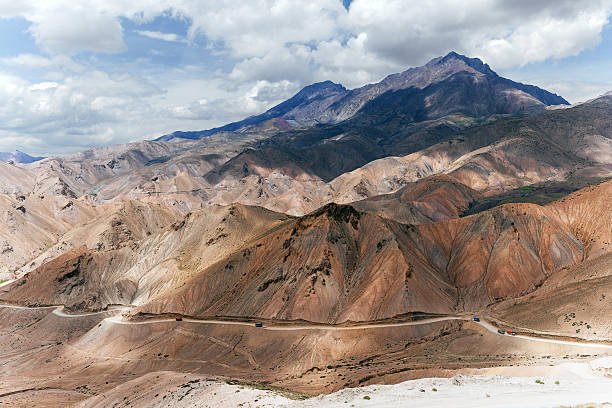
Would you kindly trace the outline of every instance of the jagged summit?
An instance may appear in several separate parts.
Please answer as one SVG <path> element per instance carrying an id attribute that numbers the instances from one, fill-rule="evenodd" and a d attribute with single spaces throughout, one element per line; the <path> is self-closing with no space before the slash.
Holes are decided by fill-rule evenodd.
<path id="1" fill-rule="evenodd" d="M 463 72 L 473 74 L 484 75 L 494 78 L 500 78 L 488 65 L 478 58 L 471 58 L 452 51 L 444 56 L 434 58 L 422 66 L 410 68 L 402 72 L 389 75 L 378 84 L 374 84 L 370 86 L 374 88 L 395 89 L 402 89 L 411 87 L 424 88 L 434 83 L 438 82 L 458 73 Z"/>
<path id="2" fill-rule="evenodd" d="M 302 88 L 299 92 L 289 99 L 274 107 L 265 112 L 264 114 L 260 115 L 261 119 L 267 118 L 271 118 L 284 115 L 289 115 L 288 119 L 293 119 L 295 115 L 291 115 L 293 109 L 298 108 L 317 100 L 321 100 L 343 94 L 347 92 L 346 87 L 328 80 L 321 82 L 315 83 Z"/>
<path id="3" fill-rule="evenodd" d="M 343 92 L 347 90 L 343 85 L 328 80 L 320 82 L 314 83 L 303 88 L 291 99 L 301 96 L 312 96 L 334 92 Z"/>
<path id="4" fill-rule="evenodd" d="M 346 87 L 328 80 L 321 82 L 312 84 L 303 88 L 291 98 L 271 108 L 267 111 L 259 115 L 252 116 L 243 120 L 225 125 L 220 127 L 202 131 L 186 132 L 177 131 L 171 134 L 160 137 L 155 141 L 167 141 L 175 138 L 194 139 L 198 139 L 218 133 L 226 131 L 230 132 L 261 124 L 272 119 L 279 119 L 293 121 L 299 124 L 305 124 L 310 125 L 317 121 L 314 118 L 322 117 L 329 105 L 347 93 Z"/>
<path id="5" fill-rule="evenodd" d="M 492 70 L 488 64 L 484 63 L 481 59 L 468 57 L 459 53 L 452 51 L 442 57 L 438 57 L 431 60 L 425 65 L 427 67 L 445 65 L 464 64 L 473 69 L 477 71 L 487 75 L 498 76 L 497 73 Z"/>

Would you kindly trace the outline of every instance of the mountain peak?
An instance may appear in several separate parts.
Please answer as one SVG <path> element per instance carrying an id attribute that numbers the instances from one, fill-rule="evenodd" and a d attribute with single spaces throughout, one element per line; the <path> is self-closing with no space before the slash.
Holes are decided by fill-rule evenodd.
<path id="1" fill-rule="evenodd" d="M 484 63 L 481 59 L 477 58 L 471 58 L 453 51 L 452 51 L 444 56 L 435 58 L 426 64 L 427 67 L 459 64 L 464 64 L 473 69 L 483 74 L 488 75 L 497 76 L 497 74 L 492 70 L 488 64 Z"/>
<path id="2" fill-rule="evenodd" d="M 302 110 L 309 113 L 316 112 L 321 115 L 331 102 L 328 102 L 343 95 L 349 91 L 343 85 L 327 80 L 306 86 L 290 98 L 273 107 L 261 114 L 249 117 L 243 120 L 212 129 L 200 131 L 176 132 L 159 137 L 154 141 L 167 141 L 175 138 L 194 139 L 199 139 L 223 131 L 227 131 L 232 132 L 250 126 L 255 126 L 271 119 L 280 118 L 292 120 L 296 120 L 299 114 L 293 110 Z M 307 118 L 307 120 L 312 121 L 312 119 Z"/>
<path id="3" fill-rule="evenodd" d="M 272 119 L 282 119 L 274 129 L 287 129 L 293 126 L 311 126 L 315 124 L 323 124 L 336 123 L 352 117 L 371 101 L 390 91 L 407 90 L 411 88 L 423 90 L 429 86 L 454 80 L 461 81 L 470 76 L 483 77 L 487 80 L 479 82 L 483 87 L 485 83 L 491 88 L 486 91 L 491 95 L 486 101 L 500 99 L 499 103 L 494 107 L 469 98 L 464 92 L 465 102 L 461 109 L 458 105 L 447 111 L 460 110 L 469 106 L 477 111 L 469 111 L 476 115 L 488 115 L 492 113 L 512 113 L 521 112 L 527 109 L 538 109 L 545 105 L 569 104 L 561 97 L 532 85 L 521 84 L 499 76 L 488 65 L 478 58 L 471 58 L 452 51 L 447 54 L 433 59 L 423 66 L 410 68 L 402 72 L 389 75 L 380 82 L 363 86 L 349 91 L 343 86 L 328 80 L 306 86 L 290 98 L 261 114 L 209 130 L 190 132 L 178 132 L 158 138 L 157 140 L 169 140 L 176 137 L 191 139 L 197 139 L 223 131 L 235 131 L 254 127 Z M 497 98 L 501 88 L 513 91 L 515 95 L 510 103 L 506 95 L 502 98 Z M 489 110 L 479 111 L 483 106 L 489 106 Z M 517 96 L 518 92 L 524 93 L 522 99 Z M 474 87 L 474 83 L 470 82 L 466 87 Z M 441 106 L 445 104 L 440 101 Z"/>
<path id="4" fill-rule="evenodd" d="M 23 163 L 25 164 L 30 163 L 44 159 L 44 157 L 32 156 L 19 150 L 15 150 L 14 152 L 0 152 L 0 161 L 6 161 L 4 162 L 12 161 L 18 163 Z"/>
<path id="5" fill-rule="evenodd" d="M 329 80 L 319 82 L 308 85 L 301 89 L 294 97 L 305 96 L 311 96 L 330 93 L 341 92 L 347 91 L 343 85 L 335 83 Z"/>
<path id="6" fill-rule="evenodd" d="M 453 75 L 462 72 L 466 72 L 479 75 L 482 74 L 488 77 L 497 79 L 499 77 L 488 65 L 478 58 L 472 58 L 465 56 L 453 51 L 444 56 L 438 57 L 431 60 L 423 66 L 410 68 L 400 73 L 392 74 L 388 76 L 379 84 L 374 84 L 375 87 L 381 85 L 385 91 L 393 89 L 405 89 L 411 87 L 424 88 L 432 84 L 446 79 Z"/>

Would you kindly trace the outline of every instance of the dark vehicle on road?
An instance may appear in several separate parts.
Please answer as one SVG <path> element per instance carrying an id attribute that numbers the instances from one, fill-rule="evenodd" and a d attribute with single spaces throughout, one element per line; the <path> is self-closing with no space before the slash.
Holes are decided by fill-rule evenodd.
<path id="1" fill-rule="evenodd" d="M 499 334 L 503 334 L 502 335 L 506 333 L 503 329 L 499 329 L 497 330 Z"/>
<path id="2" fill-rule="evenodd" d="M 256 322 L 255 325 L 255 327 L 260 328 L 264 327 L 263 326 L 263 323 L 259 322 Z"/>
<path id="3" fill-rule="evenodd" d="M 480 322 L 480 320 L 479 316 L 475 315 L 473 317 L 473 321 L 478 322 Z"/>
<path id="4" fill-rule="evenodd" d="M 176 317 L 175 320 L 177 321 L 181 321 L 184 319 L 181 317 Z"/>

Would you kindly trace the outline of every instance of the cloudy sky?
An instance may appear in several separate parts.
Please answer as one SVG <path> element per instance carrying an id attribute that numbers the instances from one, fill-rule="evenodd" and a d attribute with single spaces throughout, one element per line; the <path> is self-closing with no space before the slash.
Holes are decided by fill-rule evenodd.
<path id="1" fill-rule="evenodd" d="M 20 150 L 40 154 L 58 154 L 96 146 L 155 137 L 172 131 L 205 129 L 260 112 L 287 98 L 308 83 L 329 79 L 351 88 L 380 80 L 385 75 L 418 65 L 452 50 L 481 58 L 502 76 L 539 85 L 577 102 L 612 90 L 612 0 L 439 0 L 411 2 L 400 0 L 165 0 L 0 0 L 0 151 Z"/>

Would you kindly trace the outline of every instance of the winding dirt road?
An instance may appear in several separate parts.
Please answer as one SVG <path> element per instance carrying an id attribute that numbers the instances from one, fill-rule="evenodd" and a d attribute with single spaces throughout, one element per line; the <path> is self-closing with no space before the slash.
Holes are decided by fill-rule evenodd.
<path id="1" fill-rule="evenodd" d="M 277 331 L 323 330 L 332 331 L 341 331 L 370 329 L 420 325 L 444 321 L 457 320 L 465 320 L 465 318 L 453 316 L 443 316 L 441 317 L 431 318 L 414 321 L 387 323 L 367 323 L 350 326 L 336 326 L 321 324 L 302 324 L 280 325 L 266 325 L 260 328 L 260 330 Z M 251 321 L 237 321 L 221 320 L 201 319 L 183 318 L 181 322 L 200 324 L 233 325 L 253 327 L 254 323 Z M 105 319 L 115 324 L 149 324 L 163 322 L 175 322 L 177 319 L 149 319 L 141 321 L 130 321 L 124 319 L 118 315 L 107 319 Z"/>
<path id="2" fill-rule="evenodd" d="M 5 308 L 21 310 L 37 310 L 54 309 L 52 313 L 57 316 L 64 318 L 77 318 L 95 315 L 103 314 L 115 311 L 123 311 L 130 310 L 130 307 L 122 306 L 112 306 L 105 310 L 96 312 L 76 313 L 69 313 L 65 312 L 65 307 L 60 305 L 60 306 L 55 305 L 49 306 L 25 306 L 6 304 L 0 304 L 0 308 Z"/>
<path id="3" fill-rule="evenodd" d="M 298 331 L 309 330 L 342 331 L 372 329 L 422 325 L 445 321 L 461 320 L 466 321 L 472 321 L 469 314 L 458 316 L 443 316 L 423 319 L 414 321 L 379 323 L 366 323 L 347 326 L 338 326 L 319 324 L 264 325 L 257 330 L 280 331 Z M 254 323 L 250 321 L 222 320 L 183 318 L 179 321 L 173 318 L 150 319 L 139 321 L 126 320 L 118 313 L 113 316 L 105 318 L 103 322 L 122 325 L 144 325 L 167 322 L 216 325 L 231 325 L 253 327 Z M 9 308 L 25 310 L 48 309 L 54 309 L 52 313 L 60 318 L 76 318 L 115 312 L 120 312 L 132 309 L 126 306 L 113 306 L 104 311 L 75 314 L 66 313 L 63 306 L 48 306 L 32 307 L 1 304 L 0 308 Z M 612 350 L 612 345 L 585 341 L 571 341 L 518 334 L 510 337 L 516 339 L 578 347 L 599 348 Z M 498 328 L 481 317 L 479 322 L 475 322 L 490 332 L 499 335 Z"/>
<path id="4" fill-rule="evenodd" d="M 538 342 L 550 343 L 562 345 L 579 346 L 593 348 L 597 348 L 612 349 L 612 345 L 584 341 L 578 342 L 548 338 L 524 335 L 525 334 L 518 334 L 512 337 L 514 338 Z M 498 327 L 496 327 L 491 323 L 482 319 L 479 323 L 480 325 L 490 332 L 497 333 Z"/>

